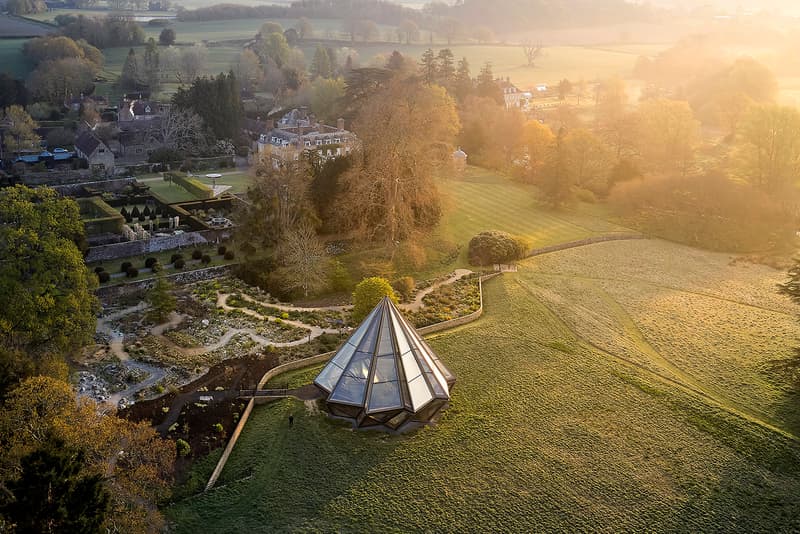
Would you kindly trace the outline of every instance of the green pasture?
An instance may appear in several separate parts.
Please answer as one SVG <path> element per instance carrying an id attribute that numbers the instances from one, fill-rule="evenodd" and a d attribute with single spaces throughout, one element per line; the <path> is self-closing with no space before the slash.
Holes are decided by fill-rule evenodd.
<path id="1" fill-rule="evenodd" d="M 20 39 L 14 38 L 12 39 L 0 39 L 0 72 L 9 73 L 16 77 L 25 78 L 33 70 L 31 65 L 25 58 L 22 53 L 22 48 L 27 39 Z"/>
<path id="2" fill-rule="evenodd" d="M 507 273 L 485 284 L 484 316 L 475 323 L 429 338 L 429 342 L 457 377 L 450 407 L 437 424 L 403 436 L 353 431 L 298 401 L 284 400 L 255 409 L 213 492 L 201 493 L 213 463 L 199 462 L 181 493 L 196 495 L 179 500 L 164 510 L 175 532 L 217 531 L 424 532 L 631 531 L 739 531 L 788 532 L 800 529 L 800 444 L 786 434 L 799 434 L 797 383 L 776 371 L 798 340 L 779 317 L 799 310 L 773 291 L 780 274 L 765 267 L 730 265 L 728 256 L 702 252 L 660 241 L 631 241 L 599 244 L 526 260 L 518 273 Z M 663 300 L 675 299 L 686 304 L 660 308 Z"/>

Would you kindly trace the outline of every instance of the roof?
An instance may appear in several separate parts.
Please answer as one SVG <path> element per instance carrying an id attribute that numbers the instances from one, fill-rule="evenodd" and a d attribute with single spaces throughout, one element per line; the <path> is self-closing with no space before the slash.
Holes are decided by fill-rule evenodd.
<path id="1" fill-rule="evenodd" d="M 327 403 L 334 415 L 350 415 L 356 419 L 357 426 L 374 426 L 383 424 L 394 429 L 411 420 L 425 423 L 450 399 L 450 390 L 456 379 L 416 331 L 406 320 L 391 300 L 386 296 L 373 310 L 340 348 L 313 382 L 327 394 Z"/>
<path id="2" fill-rule="evenodd" d="M 75 148 L 88 156 L 94 153 L 98 146 L 102 145 L 103 143 L 96 135 L 89 130 L 86 130 L 79 135 L 74 144 Z"/>

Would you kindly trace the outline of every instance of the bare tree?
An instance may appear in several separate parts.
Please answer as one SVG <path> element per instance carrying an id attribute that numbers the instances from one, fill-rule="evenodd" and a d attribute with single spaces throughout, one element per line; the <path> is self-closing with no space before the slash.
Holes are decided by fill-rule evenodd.
<path id="1" fill-rule="evenodd" d="M 298 228 L 287 232 L 279 248 L 279 253 L 286 268 L 283 278 L 287 284 L 287 289 L 302 289 L 306 297 L 310 292 L 322 288 L 326 282 L 328 262 L 324 247 L 313 228 L 309 225 L 305 224 Z"/>
<path id="2" fill-rule="evenodd" d="M 157 133 L 160 140 L 163 145 L 172 149 L 185 151 L 189 153 L 197 153 L 205 144 L 206 140 L 203 134 L 204 128 L 202 119 L 195 113 L 189 110 L 173 107 L 162 115 Z"/>
<path id="3" fill-rule="evenodd" d="M 536 44 L 532 44 L 529 42 L 525 42 L 527 43 L 523 43 L 523 50 L 527 60 L 527 65 L 530 67 L 534 67 L 536 61 L 540 56 L 543 50 L 543 46 L 540 42 Z"/>

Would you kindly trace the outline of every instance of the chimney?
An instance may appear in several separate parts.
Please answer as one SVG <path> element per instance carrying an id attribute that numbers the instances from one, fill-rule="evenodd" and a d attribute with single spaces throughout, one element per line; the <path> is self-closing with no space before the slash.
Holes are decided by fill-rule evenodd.
<path id="1" fill-rule="evenodd" d="M 274 121 L 273 119 L 270 119 L 266 120 L 266 125 L 267 129 L 271 130 L 274 129 Z"/>
<path id="2" fill-rule="evenodd" d="M 345 122 L 343 118 L 339 118 L 337 121 L 337 129 L 340 131 L 344 131 L 345 129 Z"/>

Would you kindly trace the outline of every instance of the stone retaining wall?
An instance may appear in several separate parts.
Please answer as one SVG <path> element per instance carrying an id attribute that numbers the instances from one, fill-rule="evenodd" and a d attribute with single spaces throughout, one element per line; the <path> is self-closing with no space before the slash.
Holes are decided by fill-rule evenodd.
<path id="1" fill-rule="evenodd" d="M 176 284 L 187 284 L 227 275 L 231 269 L 231 265 L 223 265 L 189 271 L 183 271 L 165 275 L 165 278 Z M 116 285 L 112 285 L 98 288 L 95 293 L 99 298 L 110 299 L 118 298 L 125 295 L 144 289 L 149 289 L 155 284 L 155 278 L 148 278 L 150 279 L 137 280 Z"/>
<path id="2" fill-rule="evenodd" d="M 85 259 L 87 263 L 117 260 L 133 256 L 142 255 L 177 249 L 184 247 L 192 247 L 205 244 L 209 241 L 202 232 L 189 232 L 181 234 L 152 238 L 98 246 L 90 248 Z"/>
<path id="3" fill-rule="evenodd" d="M 581 240 L 544 247 L 532 250 L 526 257 L 532 257 L 544 254 L 582 246 L 601 242 L 621 240 L 648 239 L 646 236 L 639 234 L 619 234 L 615 235 L 608 235 L 592 237 Z"/>

